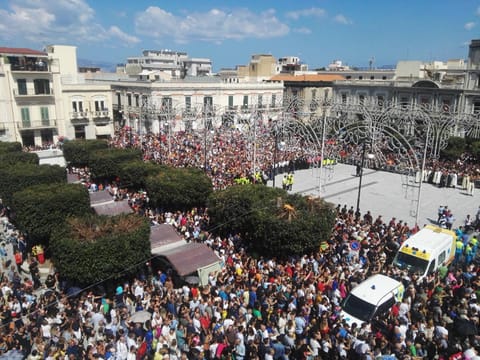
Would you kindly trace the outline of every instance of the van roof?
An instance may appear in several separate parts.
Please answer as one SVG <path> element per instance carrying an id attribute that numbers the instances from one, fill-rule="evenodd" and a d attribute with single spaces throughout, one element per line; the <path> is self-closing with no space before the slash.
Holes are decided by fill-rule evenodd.
<path id="1" fill-rule="evenodd" d="M 389 293 L 393 291 L 397 288 L 402 285 L 400 282 L 387 276 L 381 274 L 377 274 L 370 277 L 352 289 L 351 294 L 368 302 L 376 305 Z"/>
<path id="2" fill-rule="evenodd" d="M 407 246 L 411 248 L 416 248 L 420 251 L 430 255 L 434 250 L 439 248 L 450 247 L 452 243 L 452 239 L 456 239 L 456 235 L 453 231 L 445 229 L 431 225 L 427 225 L 421 230 L 409 238 L 402 244 L 401 249 Z"/>

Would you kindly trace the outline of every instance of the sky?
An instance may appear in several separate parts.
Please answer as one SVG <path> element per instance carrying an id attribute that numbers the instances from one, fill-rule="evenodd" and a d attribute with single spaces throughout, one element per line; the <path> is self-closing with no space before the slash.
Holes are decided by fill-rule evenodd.
<path id="1" fill-rule="evenodd" d="M 340 60 L 349 66 L 367 67 L 372 59 L 373 66 L 394 65 L 400 60 L 443 61 L 468 57 L 468 45 L 472 39 L 480 39 L 480 0 L 302 0 L 184 0 L 180 1 L 114 0 L 0 0 L 0 46 L 29 48 L 40 50 L 51 44 L 77 46 L 77 58 L 99 63 L 104 62 L 114 64 L 126 62 L 127 57 L 140 56 L 144 49 L 167 49 L 187 52 L 192 57 L 211 58 L 215 71 L 248 63 L 253 54 L 270 54 L 276 57 L 297 56 L 312 69 L 326 66 L 334 60 Z"/>

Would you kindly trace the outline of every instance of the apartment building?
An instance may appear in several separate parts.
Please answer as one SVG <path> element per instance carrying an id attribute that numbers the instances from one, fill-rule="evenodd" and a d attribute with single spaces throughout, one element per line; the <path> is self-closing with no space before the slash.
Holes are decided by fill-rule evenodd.
<path id="1" fill-rule="evenodd" d="M 113 134 L 112 101 L 110 85 L 86 84 L 77 68 L 76 48 L 72 46 L 48 45 L 43 52 L 31 49 L 0 47 L 0 141 L 18 141 L 27 146 L 42 146 L 57 143 L 60 138 L 84 138 L 89 139 L 103 137 Z"/>

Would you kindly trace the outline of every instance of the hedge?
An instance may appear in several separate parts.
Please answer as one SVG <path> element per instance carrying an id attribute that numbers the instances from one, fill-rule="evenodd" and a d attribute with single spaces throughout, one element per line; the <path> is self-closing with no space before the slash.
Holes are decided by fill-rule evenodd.
<path id="1" fill-rule="evenodd" d="M 150 244 L 150 226 L 147 219 L 134 214 L 111 217 L 91 215 L 79 218 L 69 218 L 65 227 L 59 228 L 52 234 L 50 245 L 55 266 L 64 279 L 78 284 L 87 285 L 107 280 L 115 279 L 134 274 L 148 261 L 151 255 Z"/>
<path id="2" fill-rule="evenodd" d="M 194 168 L 183 168 L 163 167 L 162 171 L 157 175 L 148 177 L 146 181 L 146 189 L 151 202 L 154 206 L 168 210 L 186 210 L 200 206 L 205 206 L 207 200 L 213 189 L 211 181 L 201 170 Z"/>
<path id="3" fill-rule="evenodd" d="M 56 228 L 64 226 L 65 220 L 70 216 L 79 216 L 84 215 L 90 212 L 90 201 L 88 191 L 83 185 L 77 184 L 72 184 L 61 183 L 57 184 L 44 184 L 29 187 L 13 194 L 12 206 L 15 210 L 16 217 L 15 222 L 18 228 L 27 232 L 32 243 L 41 243 L 47 247 L 51 234 Z"/>
<path id="4" fill-rule="evenodd" d="M 91 173 L 92 179 L 112 179 L 118 177 L 120 173 L 121 166 L 125 163 L 133 161 L 142 161 L 142 151 L 139 149 L 116 149 L 112 148 L 95 152 L 90 158 L 88 163 Z"/>
<path id="5" fill-rule="evenodd" d="M 0 167 L 0 195 L 1 197 L 7 205 L 11 205 L 12 197 L 14 193 L 25 189 L 33 185 L 62 183 L 66 182 L 66 175 L 65 168 L 55 165 L 36 165 L 23 163 L 16 165 L 4 166 Z"/>
<path id="6" fill-rule="evenodd" d="M 72 166 L 87 166 L 89 163 L 91 157 L 96 151 L 103 150 L 108 148 L 108 142 L 105 140 L 76 140 L 72 141 L 66 141 L 63 146 L 63 154 L 67 163 Z"/>
<path id="7" fill-rule="evenodd" d="M 127 186 L 128 188 L 137 190 L 141 189 L 145 189 L 146 185 L 146 179 L 150 176 L 159 174 L 163 170 L 165 170 L 165 166 L 149 162 L 139 161 L 132 161 L 121 164 L 119 167 L 119 171 L 118 175 L 120 179 L 122 186 Z"/>
<path id="8" fill-rule="evenodd" d="M 2 153 L 0 149 L 0 166 L 13 165 L 20 163 L 25 163 L 30 164 L 39 165 L 39 156 L 35 153 L 20 152 L 16 152 Z"/>
<path id="9" fill-rule="evenodd" d="M 19 142 L 1 142 L 0 140 L 0 153 L 7 153 L 18 152 L 22 152 L 22 144 Z"/>

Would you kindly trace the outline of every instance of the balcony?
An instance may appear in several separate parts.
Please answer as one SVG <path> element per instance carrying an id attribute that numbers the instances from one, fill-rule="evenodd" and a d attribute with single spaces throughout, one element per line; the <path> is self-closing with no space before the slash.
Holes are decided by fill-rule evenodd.
<path id="1" fill-rule="evenodd" d="M 17 125 L 20 130 L 24 130 L 41 129 L 55 128 L 57 127 L 56 120 L 52 119 L 48 119 L 46 120 L 26 120 L 17 122 Z"/>
<path id="2" fill-rule="evenodd" d="M 105 110 L 94 111 L 93 114 L 93 121 L 94 121 L 96 125 L 105 125 L 111 122 L 109 111 L 104 109 Z"/>
<path id="3" fill-rule="evenodd" d="M 53 89 L 45 89 L 42 91 L 35 91 L 35 89 L 25 89 L 21 90 L 17 89 L 13 89 L 14 93 L 14 96 L 19 98 L 26 97 L 36 97 L 47 96 L 51 96 L 55 95 Z"/>
<path id="4" fill-rule="evenodd" d="M 14 72 L 42 72 L 42 73 L 50 71 L 49 66 L 45 63 L 37 63 L 35 64 L 11 64 L 11 71 Z"/>
<path id="5" fill-rule="evenodd" d="M 87 124 L 89 121 L 88 116 L 88 112 L 84 111 L 79 111 L 75 112 L 75 111 L 70 113 L 70 119 L 72 124 Z"/>

